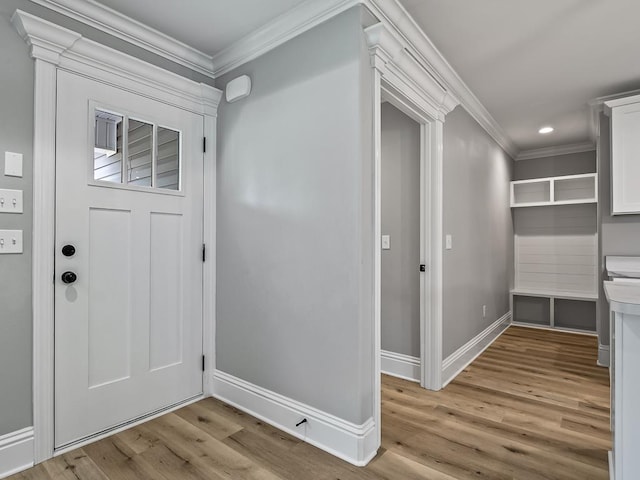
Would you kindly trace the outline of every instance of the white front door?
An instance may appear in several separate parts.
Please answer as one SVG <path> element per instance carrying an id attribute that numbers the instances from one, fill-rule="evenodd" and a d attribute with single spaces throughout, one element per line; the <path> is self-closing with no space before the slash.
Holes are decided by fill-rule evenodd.
<path id="1" fill-rule="evenodd" d="M 201 394 L 202 392 L 202 365 L 203 121 L 202 116 L 61 70 L 57 71 L 55 311 L 55 445 L 57 449 Z"/>

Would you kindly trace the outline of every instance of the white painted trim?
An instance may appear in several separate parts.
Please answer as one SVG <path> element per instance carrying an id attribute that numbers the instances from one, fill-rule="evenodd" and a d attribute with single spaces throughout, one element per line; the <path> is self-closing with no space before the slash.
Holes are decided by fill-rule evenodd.
<path id="1" fill-rule="evenodd" d="M 550 157 L 595 151 L 597 146 L 592 142 L 584 142 L 579 143 L 571 144 L 549 147 L 534 149 L 520 151 L 514 160 L 518 161 Z"/>
<path id="2" fill-rule="evenodd" d="M 203 391 L 205 395 L 210 396 L 214 390 L 211 382 L 212 374 L 217 366 L 215 361 L 216 309 L 216 232 L 217 224 L 216 215 L 217 163 L 217 118 L 213 116 L 204 116 L 204 130 L 206 141 L 206 151 L 204 155 L 204 242 L 206 246 L 206 257 L 203 274 L 203 353 L 205 357 L 205 370 L 203 374 Z"/>
<path id="3" fill-rule="evenodd" d="M 0 436 L 0 479 L 17 473 L 33 466 L 33 450 L 34 446 L 33 431 L 33 427 L 29 427 Z"/>
<path id="4" fill-rule="evenodd" d="M 281 15 L 219 52 L 213 56 L 213 72 L 216 78 L 274 49 L 288 41 L 360 3 L 361 0 L 307 0 Z"/>
<path id="5" fill-rule="evenodd" d="M 31 47 L 31 56 L 51 63 L 62 69 L 81 74 L 108 84 L 127 89 L 135 93 L 200 114 L 215 116 L 222 92 L 214 87 L 202 83 L 198 83 L 83 37 L 77 33 L 17 9 L 12 18 L 12 22 L 18 32 Z"/>
<path id="6" fill-rule="evenodd" d="M 455 97 L 459 99 L 461 104 L 497 143 L 513 158 L 517 157 L 518 149 L 504 131 L 404 8 L 398 0 L 309 0 L 271 21 L 212 57 L 149 27 L 91 0 L 31 0 L 116 37 L 213 78 L 230 71 L 258 57 L 327 20 L 358 4 L 365 6 L 401 39 L 403 45 L 419 62 L 420 67 Z"/>
<path id="7" fill-rule="evenodd" d="M 373 231 L 374 259 L 374 280 L 373 303 L 374 308 L 373 371 L 373 407 L 377 446 L 381 445 L 381 344 L 380 339 L 381 313 L 381 101 L 383 97 L 413 118 L 421 125 L 421 260 L 427 267 L 420 280 L 421 296 L 420 318 L 421 386 L 433 390 L 441 389 L 442 351 L 443 294 L 442 290 L 443 268 L 442 236 L 443 226 L 443 122 L 446 114 L 456 107 L 457 100 L 432 77 L 426 73 L 384 24 L 380 23 L 364 29 L 373 69 L 374 159 L 374 220 Z"/>
<path id="8" fill-rule="evenodd" d="M 593 337 L 597 337 L 597 332 L 555 326 L 553 327 L 549 325 L 536 324 L 523 322 L 514 321 L 511 322 L 511 326 L 533 329 L 550 331 L 554 332 L 569 333 Z"/>
<path id="9" fill-rule="evenodd" d="M 517 155 L 518 149 L 491 115 L 451 66 L 398 0 L 361 0 L 366 6 L 401 39 L 404 46 L 415 58 L 419 59 L 421 67 L 430 75 L 434 76 L 441 85 L 454 96 L 469 113 L 502 148 L 513 158 Z"/>
<path id="10" fill-rule="evenodd" d="M 51 280 L 54 275 L 55 165 L 56 79 L 58 69 L 64 69 L 202 115 L 211 147 L 205 158 L 209 164 L 205 168 L 206 211 L 211 213 L 215 206 L 215 119 L 222 92 L 211 86 L 189 80 L 125 54 L 86 39 L 77 33 L 17 9 L 11 20 L 16 29 L 30 47 L 30 56 L 35 59 L 33 188 L 33 332 L 34 458 L 36 464 L 50 458 L 54 452 L 54 350 L 54 286 Z M 215 298 L 205 304 L 203 341 L 205 353 L 213 352 L 214 326 L 207 323 L 215 321 Z M 215 291 L 215 262 L 211 262 L 208 270 L 205 265 L 204 287 L 208 292 Z M 215 227 L 206 223 L 216 218 L 205 218 L 205 239 L 210 243 L 215 237 Z"/>
<path id="11" fill-rule="evenodd" d="M 213 57 L 146 25 L 122 14 L 93 0 L 31 0 L 31 1 L 120 39 L 202 74 L 213 78 Z"/>
<path id="12" fill-rule="evenodd" d="M 362 424 L 355 424 L 297 401 L 245 381 L 217 369 L 213 376 L 213 396 L 267 423 L 350 463 L 357 466 L 363 466 L 376 456 L 377 448 L 375 438 L 376 431 L 374 419 L 370 418 Z M 307 422 L 297 428 L 296 424 L 306 418 Z"/>
<path id="13" fill-rule="evenodd" d="M 493 323 L 483 331 L 457 350 L 443 361 L 443 388 L 447 385 L 461 372 L 491 345 L 510 325 L 512 316 L 511 312 L 508 312 Z"/>
<path id="14" fill-rule="evenodd" d="M 419 383 L 421 380 L 421 361 L 420 357 L 416 357 L 383 350 L 381 350 L 381 373 Z"/>
<path id="15" fill-rule="evenodd" d="M 34 442 L 34 462 L 38 463 L 50 457 L 53 451 L 54 425 L 54 291 L 52 279 L 54 275 L 55 213 L 55 134 L 56 112 L 56 69 L 54 64 L 35 58 L 33 174 L 32 276 L 33 340 L 33 419 L 35 435 Z"/>
<path id="16" fill-rule="evenodd" d="M 610 367 L 610 345 L 605 345 L 599 344 L 598 351 L 598 356 L 597 365 L 604 367 Z"/>
<path id="17" fill-rule="evenodd" d="M 134 427 L 175 411 L 195 403 L 204 399 L 206 395 L 200 395 L 159 410 L 135 420 L 105 431 L 100 433 L 62 447 L 55 450 L 54 456 L 59 456 L 82 447 L 93 443 Z"/>
<path id="18" fill-rule="evenodd" d="M 373 212 L 373 263 L 374 268 L 373 291 L 373 347 L 372 351 L 373 357 L 372 366 L 373 404 L 371 409 L 374 413 L 376 450 L 381 446 L 382 436 L 382 415 L 381 406 L 382 398 L 381 393 L 382 389 L 381 380 L 381 318 L 382 284 L 381 278 L 382 252 L 381 236 L 382 232 L 382 173 L 381 154 L 382 144 L 381 140 L 382 124 L 382 98 L 381 73 L 378 68 L 372 68 L 373 83 L 373 104 L 372 108 L 373 116 L 373 144 L 374 148 L 373 169 Z"/>

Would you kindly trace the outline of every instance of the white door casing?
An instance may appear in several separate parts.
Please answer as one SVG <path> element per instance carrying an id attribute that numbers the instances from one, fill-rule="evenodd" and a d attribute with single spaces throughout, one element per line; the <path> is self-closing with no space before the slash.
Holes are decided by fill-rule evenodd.
<path id="1" fill-rule="evenodd" d="M 56 449 L 187 399 L 202 394 L 202 287 L 203 199 L 202 160 L 203 116 L 64 71 L 59 71 L 57 77 L 56 186 L 55 399 L 55 427 Z M 129 134 L 130 151 L 124 150 L 125 158 L 136 154 L 144 159 L 155 158 L 152 138 L 161 138 L 151 125 L 169 128 L 179 136 L 178 143 L 180 191 L 94 180 L 94 130 L 96 110 L 116 112 L 133 125 L 133 118 L 145 120 L 146 125 Z M 63 283 L 61 276 L 67 271 L 77 274 L 77 280 L 70 284 Z M 74 245 L 76 254 L 65 256 L 62 252 L 64 245 Z M 139 131 L 152 134 L 135 141 Z M 159 172 L 162 166 L 154 161 L 153 169 Z"/>
<path id="2" fill-rule="evenodd" d="M 204 158 L 204 238 L 209 251 L 215 251 L 215 143 L 217 107 L 222 95 L 220 91 L 208 85 L 192 81 L 87 39 L 79 34 L 17 9 L 11 22 L 30 48 L 30 55 L 35 61 L 34 104 L 33 201 L 33 345 L 34 461 L 38 463 L 52 457 L 54 453 L 54 335 L 54 286 L 52 279 L 54 275 L 55 229 L 55 139 L 56 117 L 56 74 L 63 70 L 77 73 L 204 116 L 205 134 L 207 138 L 207 147 Z M 209 255 L 204 268 L 204 325 L 203 348 L 207 356 L 206 371 L 216 368 L 213 356 L 215 328 L 215 256 Z M 205 382 L 205 393 L 210 393 L 209 382 Z"/>
<path id="3" fill-rule="evenodd" d="M 394 35 L 384 23 L 377 23 L 365 29 L 365 36 L 369 49 L 373 76 L 374 148 L 374 279 L 374 313 L 373 384 L 374 388 L 373 409 L 379 445 L 381 437 L 381 372 L 380 365 L 381 343 L 380 334 L 381 286 L 381 101 L 383 97 L 421 125 L 421 263 L 426 264 L 426 272 L 421 277 L 421 386 L 431 390 L 440 390 L 442 386 L 442 344 L 443 300 L 442 283 L 443 261 L 443 127 L 445 116 L 459 104 L 459 100 L 431 75 L 425 65 L 418 63 L 416 57 L 408 53 L 404 43 Z"/>

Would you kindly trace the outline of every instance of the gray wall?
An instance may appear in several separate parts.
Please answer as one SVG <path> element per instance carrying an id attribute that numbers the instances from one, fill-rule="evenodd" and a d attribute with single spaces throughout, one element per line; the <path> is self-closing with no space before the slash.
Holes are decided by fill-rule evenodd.
<path id="1" fill-rule="evenodd" d="M 602 273 L 601 280 L 606 280 L 604 259 L 607 255 L 640 256 L 640 215 L 611 215 L 611 170 L 610 118 L 601 113 L 600 118 L 600 138 L 598 155 L 599 171 L 599 208 L 601 217 L 600 222 L 600 246 L 602 258 Z M 604 293 L 601 282 L 600 291 L 600 313 L 599 342 L 603 345 L 609 345 L 609 306 Z"/>
<path id="2" fill-rule="evenodd" d="M 463 108 L 458 107 L 447 116 L 444 126 L 444 233 L 453 235 L 453 250 L 444 250 L 444 307 L 443 354 L 445 358 L 485 329 L 489 325 L 509 311 L 509 295 L 513 266 L 513 231 L 509 197 L 509 185 L 512 175 L 513 161 Z M 487 317 L 482 317 L 482 305 L 487 305 Z"/>
<path id="3" fill-rule="evenodd" d="M 105 44 L 194 80 L 213 84 L 212 80 L 120 40 L 85 26 L 26 0 L 1 0 L 0 5 L 0 48 L 2 52 L 2 68 L 0 72 L 0 102 L 2 113 L 0 117 L 0 188 L 19 189 L 24 191 L 25 210 L 23 215 L 0 214 L 0 229 L 22 229 L 24 233 L 24 255 L 0 255 L 0 323 L 0 435 L 32 425 L 32 333 L 31 258 L 32 207 L 33 86 L 34 72 L 27 46 L 10 23 L 10 19 L 17 8 L 42 17 L 78 32 L 91 39 Z M 4 151 L 24 153 L 24 178 L 4 177 Z"/>
<path id="4" fill-rule="evenodd" d="M 370 71 L 362 30 L 362 9 L 358 6 L 296 38 L 218 80 L 220 89 L 238 75 L 249 74 L 253 82 L 252 96 L 232 104 L 221 104 L 219 120 L 217 242 L 217 369 L 355 423 L 361 423 L 372 415 L 372 245 L 372 205 Z"/>
<path id="5" fill-rule="evenodd" d="M 383 103 L 382 108 L 381 136 L 382 150 L 382 235 L 390 235 L 391 250 L 382 250 L 381 309 L 381 343 L 384 350 L 416 357 L 420 357 L 420 273 L 418 267 L 420 260 L 420 125 L 389 103 Z"/>
<path id="6" fill-rule="evenodd" d="M 514 180 L 521 180 L 588 173 L 596 173 L 596 156 L 595 151 L 579 153 L 518 161 L 514 162 Z"/>

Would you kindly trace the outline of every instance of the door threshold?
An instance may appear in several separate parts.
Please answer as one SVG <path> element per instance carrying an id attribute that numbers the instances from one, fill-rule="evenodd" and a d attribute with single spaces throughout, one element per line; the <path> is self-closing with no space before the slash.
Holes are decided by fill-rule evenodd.
<path id="1" fill-rule="evenodd" d="M 134 419 L 73 442 L 64 445 L 54 449 L 53 456 L 57 456 L 62 455 L 71 451 L 89 444 L 103 439 L 161 416 L 202 400 L 207 397 L 203 394 L 198 395 L 148 414 L 143 415 Z"/>

